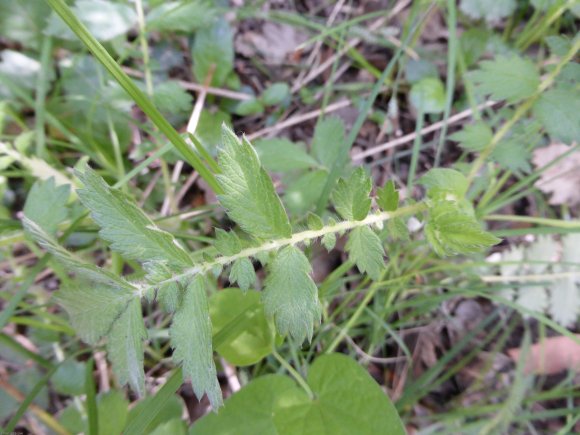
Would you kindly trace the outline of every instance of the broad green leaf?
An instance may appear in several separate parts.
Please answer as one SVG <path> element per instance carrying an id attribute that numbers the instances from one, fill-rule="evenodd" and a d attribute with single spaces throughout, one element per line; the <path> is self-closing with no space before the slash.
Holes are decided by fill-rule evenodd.
<path id="1" fill-rule="evenodd" d="M 11 41 L 17 41 L 27 48 L 37 49 L 40 45 L 40 41 L 43 37 L 43 30 L 46 24 L 46 18 L 50 13 L 50 8 L 47 3 L 34 0 L 21 0 L 17 1 L 9 0 L 0 0 L 0 34 L 6 35 Z"/>
<path id="2" fill-rule="evenodd" d="M 144 355 L 143 342 L 147 337 L 147 332 L 144 325 L 141 308 L 141 303 L 140 299 L 135 298 L 130 301 L 128 306 L 118 319 L 114 322 L 107 339 L 107 345 L 108 357 L 112 363 L 113 371 L 121 385 L 129 384 L 133 390 L 141 396 L 145 396 L 144 375 Z"/>
<path id="3" fill-rule="evenodd" d="M 153 222 L 129 197 L 119 190 L 113 189 L 94 171 L 85 165 L 83 172 L 77 172 L 77 176 L 85 186 L 78 190 L 78 195 L 85 206 L 91 211 L 91 215 L 94 220 L 101 228 L 99 233 L 104 240 L 110 242 L 111 248 L 118 251 L 127 258 L 143 261 L 154 261 L 166 262 L 184 267 L 192 265 L 192 261 L 187 253 L 170 234 L 158 228 Z"/>
<path id="4" fill-rule="evenodd" d="M 61 394 L 64 394 L 72 396 L 78 396 L 84 394 L 84 384 L 86 364 L 84 362 L 80 362 L 73 360 L 64 360 L 52 377 L 51 382 L 55 390 Z"/>
<path id="5" fill-rule="evenodd" d="M 150 434 L 156 428 L 160 426 L 166 421 L 174 419 L 180 419 L 183 413 L 185 406 L 180 395 L 174 394 L 170 395 L 167 399 L 163 400 L 156 394 L 145 398 L 137 402 L 135 406 L 130 409 L 126 428 L 133 426 L 140 414 L 145 413 L 147 414 L 152 413 L 156 415 L 143 431 L 139 433 Z"/>
<path id="6" fill-rule="evenodd" d="M 532 96 L 538 89 L 540 82 L 540 76 L 535 66 L 530 60 L 515 56 L 508 57 L 502 56 L 498 56 L 494 60 L 480 62 L 480 69 L 471 73 L 470 75 L 472 79 L 477 84 L 484 94 L 489 94 L 493 99 L 500 100 L 506 100 L 511 104 Z"/>
<path id="7" fill-rule="evenodd" d="M 153 102 L 158 109 L 165 114 L 181 114 L 190 112 L 192 105 L 192 97 L 186 90 L 175 81 L 168 80 L 155 86 L 153 98 Z"/>
<path id="8" fill-rule="evenodd" d="M 70 193 L 70 189 L 69 185 L 63 185 L 57 186 L 53 177 L 47 180 L 35 182 L 28 194 L 25 204 L 23 212 L 26 217 L 37 224 L 49 235 L 54 236 L 58 228 L 58 225 L 66 219 L 68 214 L 67 203 Z"/>
<path id="9" fill-rule="evenodd" d="M 428 191 L 447 192 L 457 195 L 457 197 L 462 198 L 466 194 L 469 184 L 465 176 L 459 172 L 455 170 L 447 168 L 435 168 L 432 169 L 419 179 L 419 183 L 425 187 Z"/>
<path id="10" fill-rule="evenodd" d="M 412 104 L 418 112 L 426 114 L 433 113 L 439 113 L 443 111 L 445 107 L 445 90 L 443 84 L 439 78 L 427 77 L 414 84 L 411 88 L 410 96 L 410 100 Z"/>
<path id="11" fill-rule="evenodd" d="M 303 144 L 293 142 L 287 139 L 279 138 L 272 139 L 263 139 L 255 142 L 255 147 L 263 166 L 268 170 L 274 172 L 288 172 L 294 170 L 306 169 L 318 166 L 316 160 L 307 153 Z"/>
<path id="12" fill-rule="evenodd" d="M 380 208 L 386 211 L 394 211 L 397 209 L 399 201 L 399 193 L 396 189 L 393 181 L 389 180 L 382 188 L 378 188 L 377 191 L 376 201 Z"/>
<path id="13" fill-rule="evenodd" d="M 122 278 L 115 274 L 90 263 L 86 263 L 58 244 L 58 242 L 33 221 L 24 216 L 22 220 L 23 225 L 26 230 L 34 239 L 38 244 L 51 253 L 54 257 L 76 273 L 93 283 L 113 288 L 118 288 L 130 293 L 136 291 L 136 288 Z"/>
<path id="14" fill-rule="evenodd" d="M 229 279 L 231 283 L 237 283 L 241 289 L 245 291 L 249 288 L 254 284 L 256 280 L 256 276 L 252 262 L 247 258 L 240 258 L 235 261 L 232 266 L 230 272 Z"/>
<path id="15" fill-rule="evenodd" d="M 271 353 L 274 345 L 275 332 L 272 324 L 266 319 L 260 293 L 256 291 L 243 292 L 239 289 L 229 288 L 218 292 L 212 295 L 209 301 L 210 315 L 215 337 L 220 336 L 220 344 L 215 348 L 217 352 L 233 365 L 240 366 L 253 365 Z"/>
<path id="16" fill-rule="evenodd" d="M 459 142 L 461 147 L 466 150 L 476 152 L 482 151 L 491 141 L 493 136 L 493 133 L 491 129 L 485 122 L 480 121 L 473 124 L 466 125 L 463 129 L 449 136 L 449 139 Z"/>
<path id="17" fill-rule="evenodd" d="M 329 170 L 333 167 L 336 160 L 347 156 L 340 154 L 344 152 L 345 133 L 343 121 L 337 117 L 328 117 L 320 120 L 316 126 L 311 146 L 313 156 L 318 160 L 322 166 Z"/>
<path id="18" fill-rule="evenodd" d="M 283 102 L 290 96 L 290 88 L 287 83 L 279 82 L 280 83 L 275 83 L 266 88 L 262 94 L 261 93 L 260 99 L 265 106 L 270 106 L 279 104 Z"/>
<path id="19" fill-rule="evenodd" d="M 240 252 L 242 248 L 240 239 L 235 232 L 231 231 L 228 232 L 218 228 L 216 228 L 215 232 L 216 238 L 214 244 L 215 247 L 221 255 L 227 256 L 231 256 L 236 254 Z"/>
<path id="20" fill-rule="evenodd" d="M 231 434 L 234 427 L 237 435 L 304 435 L 308 434 L 365 435 L 385 434 L 394 435 L 404 435 L 405 430 L 395 408 L 388 397 L 363 368 L 348 357 L 338 354 L 332 354 L 319 357 L 310 368 L 308 373 L 307 382 L 315 396 L 314 400 L 288 378 L 280 375 L 269 375 L 256 379 L 226 401 L 226 407 L 218 414 L 207 415 L 193 425 L 189 435 L 207 434 L 220 435 Z"/>
<path id="21" fill-rule="evenodd" d="M 380 278 L 381 272 L 384 268 L 384 250 L 380 238 L 367 226 L 362 226 L 356 228 L 349 233 L 346 249 L 349 255 L 349 259 L 354 262 L 361 273 L 366 273 L 376 281 Z"/>
<path id="22" fill-rule="evenodd" d="M 125 398 L 122 392 L 113 390 L 108 392 L 99 394 L 97 399 L 98 419 L 98 434 L 102 435 L 121 434 L 127 422 L 129 403 Z M 88 433 L 86 429 L 84 433 Z"/>
<path id="23" fill-rule="evenodd" d="M 500 242 L 501 240 L 489 233 L 484 231 L 474 217 L 459 210 L 456 204 L 448 201 L 439 201 L 432 206 L 429 211 L 430 216 L 425 227 L 425 234 L 427 239 L 437 254 L 441 256 L 445 256 L 474 253 L 482 251 Z"/>
<path id="24" fill-rule="evenodd" d="M 222 405 L 222 394 L 217 378 L 216 368 L 214 364 L 211 339 L 212 333 L 206 289 L 205 277 L 201 275 L 196 275 L 186 289 L 181 306 L 174 315 L 170 331 L 171 343 L 174 349 L 173 355 L 176 362 L 183 364 L 183 371 L 184 379 L 190 379 L 195 393 L 199 400 L 206 393 L 212 407 L 216 409 Z"/>
<path id="25" fill-rule="evenodd" d="M 208 434 L 217 435 L 269 435 L 284 435 L 284 428 L 279 432 L 273 420 L 273 415 L 287 397 L 291 397 L 298 392 L 295 382 L 286 376 L 278 375 L 264 375 L 252 381 L 226 400 L 224 408 L 217 414 L 209 414 L 196 421 L 190 428 L 189 435 L 204 435 Z M 308 425 L 306 419 L 303 424 Z"/>
<path id="26" fill-rule="evenodd" d="M 422 59 L 414 60 L 416 59 L 410 59 L 406 62 L 405 69 L 405 77 L 408 82 L 412 84 L 416 83 L 425 78 L 431 77 L 432 78 L 438 78 L 439 76 L 438 70 L 436 65 L 428 60 Z"/>
<path id="27" fill-rule="evenodd" d="M 113 324 L 126 310 L 130 301 L 136 298 L 135 294 L 127 289 L 75 283 L 74 287 L 70 286 L 64 287 L 55 294 L 55 299 L 67 312 L 74 328 L 83 341 L 95 345 L 101 337 L 109 333 Z"/>
<path id="28" fill-rule="evenodd" d="M 78 19 L 83 22 L 93 36 L 100 41 L 108 41 L 126 33 L 137 24 L 137 16 L 135 10 L 130 5 L 126 4 L 102 0 L 77 0 L 72 9 Z M 77 37 L 59 17 L 53 13 L 48 20 L 48 25 L 45 31 L 48 35 L 54 36 L 59 38 L 75 41 Z"/>
<path id="29" fill-rule="evenodd" d="M 269 273 L 265 281 L 265 289 L 263 295 L 265 310 L 268 317 L 274 318 L 278 332 L 283 335 L 289 335 L 300 342 L 312 338 L 314 325 L 320 322 L 321 310 L 318 298 L 318 290 L 315 283 L 309 275 L 312 271 L 310 263 L 304 254 L 297 248 L 293 246 L 287 246 L 279 251 L 269 267 Z"/>
<path id="30" fill-rule="evenodd" d="M 189 2 L 177 1 L 163 2 L 151 10 L 146 17 L 147 30 L 165 31 L 169 32 L 173 31 L 182 32 L 191 32 L 205 26 L 217 17 L 217 11 L 214 7 L 213 2 L 206 0 L 198 0 Z"/>
<path id="31" fill-rule="evenodd" d="M 169 435 L 167 434 L 176 435 L 187 435 L 188 432 L 186 423 L 180 418 L 176 418 L 164 422 L 157 427 L 156 429 L 149 433 L 149 435 Z"/>
<path id="32" fill-rule="evenodd" d="M 265 239 L 289 238 L 291 234 L 291 228 L 287 215 L 268 175 L 262 167 L 255 151 L 245 137 L 241 142 L 229 128 L 223 125 L 223 146 L 218 156 L 218 161 L 222 172 L 217 177 L 218 181 L 224 192 L 219 199 L 231 218 L 245 231 L 256 238 Z"/>
<path id="33" fill-rule="evenodd" d="M 322 192 L 329 173 L 325 170 L 315 170 L 307 172 L 288 185 L 285 191 L 284 201 L 289 211 L 298 216 L 303 215 L 314 207 Z"/>
<path id="34" fill-rule="evenodd" d="M 234 111 L 235 114 L 241 116 L 247 116 L 259 114 L 263 113 L 265 109 L 264 104 L 260 100 L 256 98 L 252 98 L 252 99 L 241 101 L 235 106 Z"/>
<path id="35" fill-rule="evenodd" d="M 370 209 L 371 203 L 369 196 L 372 187 L 370 178 L 366 173 L 362 167 L 358 167 L 347 180 L 340 178 L 333 194 L 332 198 L 334 206 L 340 216 L 347 220 L 363 220 L 367 215 Z"/>
<path id="36" fill-rule="evenodd" d="M 552 140 L 558 140 L 570 145 L 575 141 L 580 141 L 580 92 L 573 90 L 553 89 L 543 93 L 534 105 L 533 110 L 534 114 L 543 125 L 550 136 Z"/>
<path id="37" fill-rule="evenodd" d="M 496 22 L 501 19 L 510 16 L 516 9 L 516 0 L 461 0 L 460 6 L 460 10 L 469 17 L 477 20 L 484 19 L 489 23 Z"/>
<path id="38" fill-rule="evenodd" d="M 233 33 L 231 28 L 227 21 L 223 18 L 218 18 L 211 25 L 202 28 L 196 32 L 192 53 L 193 61 L 193 71 L 196 78 L 199 83 L 205 83 L 207 79 L 211 74 L 212 79 L 210 83 L 213 86 L 222 86 L 233 69 L 234 52 L 233 43 Z"/>

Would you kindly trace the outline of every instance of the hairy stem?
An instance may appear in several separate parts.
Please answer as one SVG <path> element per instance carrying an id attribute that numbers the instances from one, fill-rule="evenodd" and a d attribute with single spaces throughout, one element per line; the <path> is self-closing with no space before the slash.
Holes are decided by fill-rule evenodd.
<path id="1" fill-rule="evenodd" d="M 211 270 L 216 267 L 224 266 L 242 258 L 254 257 L 262 253 L 277 250 L 284 247 L 307 242 L 324 236 L 328 234 L 345 232 L 358 227 L 376 225 L 393 218 L 398 217 L 415 214 L 426 209 L 427 205 L 424 203 L 418 203 L 413 205 L 401 208 L 392 212 L 380 212 L 370 213 L 365 219 L 358 221 L 352 221 L 348 220 L 339 222 L 335 224 L 326 226 L 319 230 L 308 230 L 294 234 L 289 238 L 279 239 L 265 242 L 261 245 L 244 249 L 238 253 L 230 256 L 220 256 L 215 258 L 209 262 L 199 264 L 185 271 L 166 280 L 153 284 L 139 287 L 139 292 L 142 296 L 146 291 L 154 289 L 169 283 L 178 281 L 200 273 L 204 273 Z"/>

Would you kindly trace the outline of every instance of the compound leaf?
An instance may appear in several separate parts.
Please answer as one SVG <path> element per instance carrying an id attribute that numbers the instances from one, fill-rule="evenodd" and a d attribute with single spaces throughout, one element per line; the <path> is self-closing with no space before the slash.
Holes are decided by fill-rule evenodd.
<path id="1" fill-rule="evenodd" d="M 195 393 L 199 400 L 206 393 L 212 407 L 216 410 L 222 403 L 222 394 L 217 378 L 216 369 L 213 358 L 212 345 L 212 330 L 210 320 L 205 278 L 203 275 L 196 275 L 186 289 L 181 305 L 174 316 L 170 330 L 171 343 L 174 349 L 174 359 L 179 363 L 183 363 L 183 371 L 184 379 L 190 379 Z"/>
<path id="2" fill-rule="evenodd" d="M 145 392 L 143 362 L 144 362 L 143 347 L 143 340 L 148 336 L 144 326 L 141 308 L 141 301 L 135 297 L 129 303 L 125 310 L 113 324 L 108 336 L 107 346 L 108 356 L 112 364 L 113 371 L 121 385 L 129 384 L 133 390 L 144 396 Z"/>
<path id="3" fill-rule="evenodd" d="M 370 178 L 361 166 L 354 171 L 347 180 L 340 179 L 334 192 L 332 197 L 334 206 L 342 218 L 349 220 L 363 220 L 367 215 L 371 206 L 371 199 L 368 197 L 372 187 Z"/>
<path id="4" fill-rule="evenodd" d="M 176 241 L 173 236 L 157 227 L 153 222 L 129 197 L 119 190 L 113 189 L 94 171 L 86 165 L 83 172 L 77 172 L 77 176 L 85 187 L 78 190 L 78 195 L 85 206 L 91 211 L 91 215 L 95 222 L 101 227 L 100 236 L 111 244 L 111 248 L 118 251 L 127 258 L 143 261 L 160 261 L 185 267 L 190 266 L 192 262 L 188 254 Z"/>
<path id="5" fill-rule="evenodd" d="M 224 192 L 219 198 L 229 215 L 243 230 L 260 239 L 270 239 L 288 238 L 291 234 L 291 227 L 287 215 L 268 175 L 262 167 L 255 151 L 251 145 L 245 138 L 241 142 L 230 129 L 224 125 L 222 129 L 223 147 L 219 154 L 218 159 L 222 173 L 217 176 L 218 181 Z"/>
<path id="6" fill-rule="evenodd" d="M 269 267 L 269 273 L 265 283 L 265 290 L 263 295 L 266 315 L 274 318 L 276 326 L 280 334 L 284 335 L 288 334 L 300 342 L 312 338 L 314 325 L 320 321 L 321 311 L 317 288 L 310 275 L 312 269 L 310 263 L 302 251 L 293 246 L 287 246 L 279 251 Z"/>
<path id="7" fill-rule="evenodd" d="M 384 250 L 380 238 L 367 226 L 356 227 L 350 234 L 346 247 L 350 259 L 356 263 L 357 267 L 362 273 L 366 273 L 375 280 L 378 280 L 384 267 Z"/>
<path id="8" fill-rule="evenodd" d="M 502 100 L 506 100 L 510 103 L 514 103 L 529 97 L 533 95 L 538 89 L 540 82 L 540 76 L 535 66 L 530 60 L 515 56 L 508 57 L 500 56 L 493 60 L 481 62 L 481 69 L 471 73 L 471 77 L 483 92 L 485 94 L 489 94 L 493 99 Z"/>

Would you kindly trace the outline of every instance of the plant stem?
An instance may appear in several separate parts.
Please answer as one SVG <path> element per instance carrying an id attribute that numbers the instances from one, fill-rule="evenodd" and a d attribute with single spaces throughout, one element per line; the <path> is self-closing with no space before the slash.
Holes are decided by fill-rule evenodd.
<path id="1" fill-rule="evenodd" d="M 412 150 L 412 154 L 408 177 L 407 182 L 407 193 L 411 198 L 413 194 L 414 180 L 416 174 L 416 170 L 422 142 L 422 137 L 420 132 L 423 128 L 424 120 L 424 114 L 422 108 L 419 112 L 417 120 L 415 132 L 416 134 L 414 141 Z"/>
<path id="2" fill-rule="evenodd" d="M 215 258 L 209 262 L 199 264 L 191 268 L 187 269 L 183 272 L 168 279 L 154 284 L 138 286 L 139 297 L 144 295 L 147 291 L 170 283 L 179 281 L 199 273 L 204 273 L 211 270 L 216 267 L 224 266 L 242 258 L 254 257 L 261 253 L 277 250 L 283 247 L 295 245 L 316 239 L 328 234 L 345 232 L 358 227 L 375 225 L 393 218 L 419 213 L 428 207 L 425 203 L 421 202 L 416 204 L 398 209 L 392 212 L 377 212 L 369 214 L 365 219 L 358 221 L 342 221 L 332 225 L 326 226 L 319 230 L 309 230 L 293 234 L 290 238 L 280 239 L 268 241 L 259 246 L 247 248 L 242 250 L 238 253 L 230 256 L 220 256 Z"/>
<path id="3" fill-rule="evenodd" d="M 567 221 L 556 219 L 523 216 L 509 215 L 489 215 L 484 217 L 485 220 L 498 221 L 519 222 L 535 224 L 548 226 L 560 228 L 573 229 L 580 229 L 580 221 Z"/>
<path id="4" fill-rule="evenodd" d="M 309 386 L 301 375 L 274 349 L 272 353 L 276 359 L 291 375 L 297 382 L 305 391 L 310 399 L 314 399 L 316 397 L 312 391 Z"/>

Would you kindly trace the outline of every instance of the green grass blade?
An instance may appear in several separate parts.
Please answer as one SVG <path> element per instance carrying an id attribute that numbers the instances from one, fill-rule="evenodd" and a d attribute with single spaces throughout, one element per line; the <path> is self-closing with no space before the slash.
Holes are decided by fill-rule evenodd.
<path id="1" fill-rule="evenodd" d="M 91 34 L 75 15 L 69 6 L 62 0 L 46 0 L 51 7 L 63 20 L 95 57 L 107 70 L 143 111 L 182 155 L 188 163 L 192 166 L 216 193 L 222 192 L 214 176 L 194 151 L 188 145 L 181 136 L 162 115 L 147 96 L 141 91 L 110 55 L 107 51 Z"/>

